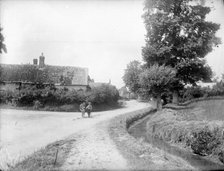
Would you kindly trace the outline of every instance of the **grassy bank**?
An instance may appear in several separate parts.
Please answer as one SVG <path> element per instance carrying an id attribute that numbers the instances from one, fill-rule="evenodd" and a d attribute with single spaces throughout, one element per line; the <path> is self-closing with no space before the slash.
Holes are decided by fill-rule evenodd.
<path id="1" fill-rule="evenodd" d="M 136 139 L 128 133 L 128 128 L 136 121 L 148 115 L 152 114 L 156 111 L 151 108 L 127 113 L 121 116 L 116 117 L 111 120 L 109 127 L 109 131 L 111 139 L 116 143 L 117 147 L 124 157 L 127 159 L 129 167 L 134 170 L 189 170 L 193 169 L 189 164 L 178 157 L 172 156 L 144 141 L 144 139 Z"/>
<path id="2" fill-rule="evenodd" d="M 22 171 L 47 170 L 59 170 L 57 169 L 61 167 L 64 162 L 71 148 L 71 146 L 76 140 L 71 137 L 64 140 L 57 141 L 48 145 L 45 147 L 35 152 L 31 155 L 27 157 L 20 162 L 18 163 L 14 166 L 10 166 L 10 162 L 8 165 L 8 170 L 13 171 Z"/>
<path id="3" fill-rule="evenodd" d="M 224 137 L 223 133 L 224 125 L 224 100 L 214 100 L 210 100 L 200 101 L 188 104 L 185 109 L 177 107 L 178 110 L 169 109 L 165 109 L 160 112 L 156 113 L 147 124 L 147 131 L 148 135 L 152 136 L 156 136 L 169 143 L 186 149 L 194 153 L 202 156 L 218 163 L 224 163 Z"/>

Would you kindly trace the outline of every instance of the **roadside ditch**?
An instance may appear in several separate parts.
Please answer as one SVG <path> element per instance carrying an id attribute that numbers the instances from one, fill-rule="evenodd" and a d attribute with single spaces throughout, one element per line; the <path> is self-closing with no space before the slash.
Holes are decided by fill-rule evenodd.
<path id="1" fill-rule="evenodd" d="M 172 155 L 174 155 L 180 157 L 186 161 L 197 170 L 223 170 L 223 165 L 216 163 L 193 153 L 184 149 L 180 148 L 176 146 L 173 146 L 169 144 L 157 137 L 153 137 L 148 134 L 146 129 L 146 125 L 149 120 L 150 120 L 151 116 L 148 116 L 144 118 L 133 124 L 128 130 L 129 134 L 136 138 L 140 138 L 144 137 L 145 141 L 162 150 Z"/>
<path id="2" fill-rule="evenodd" d="M 128 133 L 128 129 L 143 119 L 149 117 L 154 114 L 157 110 L 150 108 L 140 110 L 124 114 L 115 118 L 111 120 L 109 127 L 109 133 L 111 138 L 113 139 L 122 155 L 126 158 L 131 169 L 136 170 L 192 170 L 196 169 L 187 162 L 178 156 L 172 155 L 163 150 L 162 150 L 151 144 L 147 142 L 146 136 L 135 137 Z M 137 135 L 141 135 L 141 133 L 137 133 Z M 138 131 L 142 133 L 142 130 Z M 140 127 L 143 129 L 145 127 Z"/>
<path id="3" fill-rule="evenodd" d="M 144 109 L 119 116 L 113 119 L 109 127 L 111 137 L 116 143 L 118 148 L 121 152 L 129 161 L 130 166 L 135 170 L 145 170 L 149 169 L 156 170 L 169 170 L 167 169 L 176 170 L 182 169 L 187 170 L 222 170 L 224 169 L 223 165 L 211 161 L 206 158 L 202 157 L 184 149 L 169 144 L 158 138 L 149 136 L 147 133 L 146 126 L 151 117 L 156 111 L 155 109 Z M 167 108 L 172 108 L 177 110 L 182 109 L 187 105 L 193 102 L 201 101 L 206 99 L 196 99 L 181 105 L 177 107 L 175 106 L 167 106 Z M 218 99 L 223 99 L 223 97 L 208 98 L 207 100 Z"/>

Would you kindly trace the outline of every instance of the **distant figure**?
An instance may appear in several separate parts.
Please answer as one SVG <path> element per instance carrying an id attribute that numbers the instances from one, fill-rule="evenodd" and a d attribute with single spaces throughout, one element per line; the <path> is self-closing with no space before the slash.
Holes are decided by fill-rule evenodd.
<path id="1" fill-rule="evenodd" d="M 84 117 L 85 113 L 85 109 L 86 103 L 84 102 L 80 104 L 80 110 L 82 114 L 82 117 Z"/>
<path id="2" fill-rule="evenodd" d="M 92 111 L 92 106 L 91 102 L 88 102 L 88 104 L 86 108 L 86 112 L 87 112 L 89 119 Z"/>

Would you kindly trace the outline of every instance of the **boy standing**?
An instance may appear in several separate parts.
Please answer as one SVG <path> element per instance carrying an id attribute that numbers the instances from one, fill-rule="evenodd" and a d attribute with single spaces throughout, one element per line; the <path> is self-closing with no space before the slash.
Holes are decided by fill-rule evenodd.
<path id="1" fill-rule="evenodd" d="M 89 119 L 92 111 L 92 107 L 91 102 L 88 102 L 88 104 L 86 108 L 86 111 L 88 114 Z"/>
<path id="2" fill-rule="evenodd" d="M 80 110 L 82 114 L 82 117 L 84 117 L 85 113 L 85 104 L 86 106 L 85 102 L 84 102 L 80 104 Z"/>

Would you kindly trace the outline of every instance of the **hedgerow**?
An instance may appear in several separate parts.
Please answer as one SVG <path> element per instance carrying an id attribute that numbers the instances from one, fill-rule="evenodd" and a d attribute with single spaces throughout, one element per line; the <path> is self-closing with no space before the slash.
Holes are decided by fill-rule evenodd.
<path id="1" fill-rule="evenodd" d="M 32 106 L 38 103 L 42 104 L 37 106 L 46 105 L 65 105 L 69 104 L 80 103 L 84 101 L 89 101 L 93 103 L 94 104 L 116 104 L 119 98 L 119 94 L 117 89 L 113 85 L 103 84 L 99 86 L 86 91 L 82 90 L 83 91 L 77 90 L 69 90 L 65 88 L 63 89 L 58 89 L 50 87 L 40 88 L 35 87 L 37 86 L 30 86 L 19 90 L 11 91 L 10 90 L 2 91 L 1 92 L 0 102 L 3 103 L 7 103 L 11 102 L 16 101 L 17 105 L 20 106 Z"/>
<path id="2" fill-rule="evenodd" d="M 180 90 L 180 102 L 183 102 L 191 100 L 197 98 L 207 97 L 218 96 L 224 96 L 224 82 L 222 81 L 218 82 L 216 82 L 216 83 L 212 88 L 208 87 L 206 87 L 196 86 L 184 88 L 181 92 Z"/>

